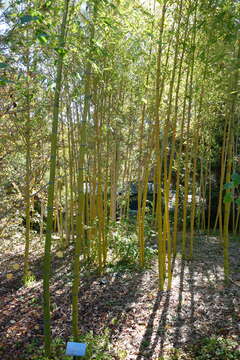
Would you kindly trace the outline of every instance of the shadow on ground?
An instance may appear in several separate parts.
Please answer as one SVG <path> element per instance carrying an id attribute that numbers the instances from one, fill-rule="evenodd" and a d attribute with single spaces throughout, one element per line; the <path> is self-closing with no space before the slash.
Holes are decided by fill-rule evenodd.
<path id="1" fill-rule="evenodd" d="M 42 257 L 40 256 L 30 263 L 30 268 L 36 280 L 27 287 L 22 286 L 22 272 L 18 270 L 11 270 L 12 279 L 7 279 L 6 273 L 2 274 L 0 279 L 2 283 L 0 297 L 1 304 L 0 331 L 1 346 L 0 351 L 0 357 L 5 360 L 16 359 L 31 360 L 26 354 L 27 347 L 33 342 L 43 344 L 42 284 Z M 80 330 L 84 333 L 91 330 L 95 334 L 99 334 L 106 328 L 110 328 L 110 337 L 115 337 L 121 332 L 121 328 L 128 316 L 132 304 L 136 303 L 141 295 L 141 282 L 144 271 L 134 271 L 130 272 L 122 272 L 108 273 L 102 277 L 86 272 L 82 273 L 79 296 L 79 308 Z M 60 337 L 66 340 L 71 336 L 71 270 L 72 254 L 68 251 L 61 260 L 53 254 L 52 263 L 53 275 L 51 283 L 52 305 L 52 318 L 51 322 L 53 338 Z M 23 264 L 23 257 L 19 255 L 10 255 L 4 259 L 3 267 L 7 264 Z"/>
<path id="2" fill-rule="evenodd" d="M 173 348 L 182 348 L 204 337 L 213 335 L 239 337 L 240 290 L 232 283 L 225 289 L 223 285 L 223 272 L 222 251 L 215 237 L 202 237 L 197 238 L 195 242 L 195 252 L 193 261 L 183 261 L 178 253 L 174 265 L 172 291 L 157 292 L 157 270 L 122 272 L 110 272 L 101 277 L 87 272 L 82 274 L 79 296 L 79 308 L 80 330 L 84 333 L 91 330 L 95 334 L 101 334 L 106 328 L 110 329 L 110 341 L 115 348 L 127 349 L 126 360 L 158 359 Z M 0 357 L 5 360 L 31 360 L 25 356 L 25 350 L 28 344 L 34 341 L 43 344 L 42 288 L 41 277 L 42 258 L 38 257 L 30 264 L 37 281 L 29 287 L 22 287 L 21 279 L 22 275 L 20 271 L 12 271 L 13 279 L 8 280 L 4 274 L 1 275 L 1 289 L 0 298 L 2 310 L 0 320 L 0 336 L 1 340 Z M 52 300 L 52 330 L 53 338 L 60 337 L 66 341 L 71 333 L 71 251 L 62 260 L 53 255 Z M 233 271 L 231 276 L 235 279 L 235 274 L 239 272 L 239 246 L 236 242 L 230 245 L 230 257 Z M 22 257 L 12 255 L 3 259 L 2 269 L 10 263 L 22 263 Z"/>
<path id="3" fill-rule="evenodd" d="M 240 306 L 239 297 L 240 293 L 238 288 L 230 283 L 228 287 L 224 287 L 223 280 L 223 267 L 222 250 L 217 239 L 214 237 L 207 238 L 202 236 L 195 240 L 195 255 L 193 261 L 184 261 L 177 255 L 174 271 L 174 278 L 172 290 L 169 292 L 163 292 L 159 293 L 155 300 L 151 315 L 149 316 L 143 336 L 139 345 L 137 360 L 146 359 L 157 359 L 174 349 L 179 348 L 183 348 L 187 349 L 188 345 L 196 343 L 202 338 L 214 335 L 219 336 L 229 336 L 239 340 L 239 316 Z M 230 255 L 233 278 L 239 267 L 239 262 L 235 262 L 239 252 L 238 243 L 232 243 L 230 247 Z"/>

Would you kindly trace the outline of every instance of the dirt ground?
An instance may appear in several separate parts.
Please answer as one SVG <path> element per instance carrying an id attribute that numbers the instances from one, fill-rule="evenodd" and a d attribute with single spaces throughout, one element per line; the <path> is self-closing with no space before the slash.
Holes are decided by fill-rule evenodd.
<path id="1" fill-rule="evenodd" d="M 174 263 L 172 290 L 158 292 L 157 263 L 152 268 L 144 271 L 108 271 L 101 277 L 85 271 L 82 276 L 79 298 L 79 316 L 82 333 L 92 330 L 94 334 L 101 334 L 108 328 L 113 359 L 139 360 L 144 359 L 158 359 L 174 348 L 182 349 L 204 337 L 218 335 L 239 340 L 240 330 L 240 243 L 236 240 L 230 243 L 231 280 L 229 286 L 224 288 L 223 279 L 223 261 L 222 250 L 217 237 L 198 235 L 195 240 L 194 260 L 190 262 L 181 260 L 180 254 L 175 258 Z M 0 281 L 0 359 L 5 360 L 32 360 L 25 352 L 30 343 L 38 341 L 42 344 L 43 338 L 42 289 L 41 273 L 43 244 L 35 238 L 32 245 L 31 268 L 36 280 L 27 287 L 22 286 L 22 274 L 24 235 L 16 225 L 12 225 L 12 235 L 3 237 L 1 248 Z M 52 302 L 52 320 L 53 338 L 60 337 L 67 341 L 71 333 L 71 253 L 60 259 L 55 251 L 53 255 Z"/>

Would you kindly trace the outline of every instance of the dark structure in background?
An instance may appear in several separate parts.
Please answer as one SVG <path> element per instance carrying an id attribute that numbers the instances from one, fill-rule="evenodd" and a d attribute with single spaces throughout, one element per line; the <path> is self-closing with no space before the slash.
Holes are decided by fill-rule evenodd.
<path id="1" fill-rule="evenodd" d="M 131 182 L 130 184 L 126 184 L 126 186 L 118 192 L 117 197 L 118 195 L 118 214 L 120 211 L 121 203 L 127 198 L 129 193 L 129 215 L 133 215 L 137 214 L 138 208 L 138 186 L 136 182 Z M 154 190 L 154 186 L 153 182 L 148 182 L 147 200 L 146 205 L 149 210 L 149 212 L 152 208 L 153 204 Z"/>

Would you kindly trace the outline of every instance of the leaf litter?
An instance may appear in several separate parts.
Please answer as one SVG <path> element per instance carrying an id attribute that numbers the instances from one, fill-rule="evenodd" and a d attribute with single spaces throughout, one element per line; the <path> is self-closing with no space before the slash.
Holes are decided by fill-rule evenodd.
<path id="1" fill-rule="evenodd" d="M 95 274 L 84 272 L 81 277 L 81 284 L 79 296 L 79 309 L 80 329 L 82 333 L 91 331 L 95 334 L 100 334 L 109 329 L 112 357 L 117 360 L 126 359 L 157 359 L 167 354 L 174 348 L 184 349 L 205 337 L 213 335 L 228 337 L 239 342 L 240 328 L 240 289 L 239 285 L 240 253 L 239 243 L 233 240 L 230 244 L 231 280 L 228 287 L 224 287 L 222 249 L 216 236 L 196 236 L 194 257 L 193 261 L 183 261 L 178 255 L 174 262 L 172 290 L 158 292 L 157 263 L 150 269 L 139 271 L 114 272 L 108 271 L 101 277 Z M 0 295 L 1 314 L 0 319 L 0 358 L 6 360 L 30 360 L 25 349 L 37 339 L 42 345 L 43 337 L 42 290 L 42 269 L 43 244 L 39 240 L 37 234 L 32 234 L 31 270 L 35 280 L 25 288 L 22 283 L 24 233 L 17 225 L 11 229 L 13 236 L 6 236 L 2 242 L 0 273 L 1 288 Z M 71 249 L 61 257 L 58 249 L 53 247 L 53 273 L 51 289 L 52 297 L 52 337 L 59 337 L 67 341 L 71 334 Z"/>

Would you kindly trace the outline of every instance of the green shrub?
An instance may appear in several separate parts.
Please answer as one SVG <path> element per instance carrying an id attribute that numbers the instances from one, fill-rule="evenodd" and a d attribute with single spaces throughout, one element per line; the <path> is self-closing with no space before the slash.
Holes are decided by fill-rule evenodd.
<path id="1" fill-rule="evenodd" d="M 88 333 L 81 336 L 80 341 L 81 342 L 87 343 L 87 353 L 85 357 L 84 358 L 88 360 L 93 360 L 91 359 L 100 360 L 113 360 L 114 358 L 111 354 L 112 347 L 109 341 L 109 329 L 107 328 L 105 329 L 104 329 L 103 333 L 99 335 L 94 335 L 92 331 L 88 332 Z"/>
<path id="2" fill-rule="evenodd" d="M 194 355 L 195 355 L 194 359 L 197 360 L 240 360 L 240 351 L 238 348 L 238 343 L 232 340 L 221 337 L 213 337 L 209 338 L 203 339 L 199 346 L 195 348 Z"/>
<path id="3" fill-rule="evenodd" d="M 118 223 L 114 230 L 109 233 L 111 234 L 109 243 L 111 248 L 113 261 L 117 261 L 117 264 L 122 267 L 137 266 L 139 262 L 139 249 L 138 240 L 136 232 L 130 231 L 125 224 Z M 151 247 L 145 246 L 145 256 L 146 264 L 149 266 L 156 253 L 156 250 L 152 249 Z"/>
<path id="4" fill-rule="evenodd" d="M 27 345 L 24 352 L 24 360 L 57 360 L 60 358 L 63 360 L 68 360 L 71 358 L 67 356 L 63 356 L 66 346 L 65 340 L 57 336 L 52 343 L 51 352 L 52 350 L 52 355 L 50 359 L 46 358 L 44 354 L 44 347 L 42 343 L 41 345 L 38 339 L 36 339 L 32 342 L 28 344 Z"/>

